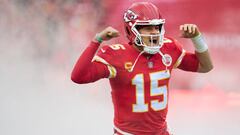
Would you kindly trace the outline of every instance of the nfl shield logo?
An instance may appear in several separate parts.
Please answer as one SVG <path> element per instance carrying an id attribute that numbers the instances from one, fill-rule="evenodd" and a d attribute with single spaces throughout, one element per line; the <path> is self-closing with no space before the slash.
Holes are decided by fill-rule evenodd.
<path id="1" fill-rule="evenodd" d="M 153 68 L 153 62 L 148 62 L 148 66 L 149 68 Z"/>

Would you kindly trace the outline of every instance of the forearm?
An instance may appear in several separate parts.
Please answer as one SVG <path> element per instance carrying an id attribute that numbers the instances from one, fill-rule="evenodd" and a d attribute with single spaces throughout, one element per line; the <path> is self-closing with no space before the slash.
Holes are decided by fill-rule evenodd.
<path id="1" fill-rule="evenodd" d="M 205 73 L 210 71 L 211 69 L 212 71 L 213 66 L 210 55 L 208 49 L 208 47 L 206 43 L 201 35 L 198 36 L 192 39 L 193 43 L 195 47 L 195 53 L 199 61 L 199 66 L 197 72 Z"/>
<path id="2" fill-rule="evenodd" d="M 213 65 L 211 60 L 210 55 L 208 51 L 208 50 L 206 51 L 201 53 L 195 52 L 196 55 L 199 61 L 199 65 L 198 70 L 197 72 L 204 73 L 208 72 L 213 69 Z"/>

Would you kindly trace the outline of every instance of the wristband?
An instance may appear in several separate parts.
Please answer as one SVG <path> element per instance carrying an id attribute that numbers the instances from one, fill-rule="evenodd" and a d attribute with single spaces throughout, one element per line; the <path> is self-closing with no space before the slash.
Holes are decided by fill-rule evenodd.
<path id="1" fill-rule="evenodd" d="M 204 52 L 208 50 L 208 47 L 202 35 L 201 34 L 193 38 L 191 38 L 191 39 L 194 45 L 195 49 L 195 51 L 200 53 Z"/>
<path id="2" fill-rule="evenodd" d="M 103 39 L 98 35 L 100 34 L 96 34 L 95 39 L 99 42 L 97 43 L 102 43 L 103 41 Z"/>

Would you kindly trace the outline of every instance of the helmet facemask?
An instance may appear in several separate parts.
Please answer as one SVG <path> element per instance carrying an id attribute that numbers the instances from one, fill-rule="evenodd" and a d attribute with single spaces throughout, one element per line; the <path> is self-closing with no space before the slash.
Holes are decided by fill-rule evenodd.
<path id="1" fill-rule="evenodd" d="M 164 33 L 165 33 L 164 26 L 165 20 L 163 19 L 152 19 L 154 20 L 144 21 L 140 21 L 138 20 L 132 25 L 131 30 L 134 33 L 135 37 L 134 43 L 138 46 L 139 46 L 143 47 L 143 51 L 150 54 L 155 54 L 159 52 L 161 50 L 158 50 L 162 47 L 163 43 Z M 151 34 L 141 34 L 138 29 L 139 25 L 140 27 L 149 26 L 159 26 L 159 33 Z"/>
<path id="2" fill-rule="evenodd" d="M 130 71 L 131 72 L 136 64 L 138 60 L 143 53 L 153 54 L 157 54 L 157 53 L 161 55 L 163 64 L 166 66 L 166 72 L 168 67 L 171 65 L 172 60 L 171 56 L 167 54 L 163 54 L 160 50 L 164 43 L 163 41 L 165 32 L 164 27 L 165 19 L 163 19 L 157 7 L 151 3 L 147 2 L 137 2 L 132 4 L 124 14 L 123 18 L 125 27 L 126 36 L 129 40 L 130 41 L 130 45 L 134 44 L 139 47 L 140 47 L 141 51 L 138 55 Z M 158 30 L 156 27 L 154 29 L 152 26 L 158 26 Z M 147 26 L 151 26 L 148 32 L 148 30 Z"/>

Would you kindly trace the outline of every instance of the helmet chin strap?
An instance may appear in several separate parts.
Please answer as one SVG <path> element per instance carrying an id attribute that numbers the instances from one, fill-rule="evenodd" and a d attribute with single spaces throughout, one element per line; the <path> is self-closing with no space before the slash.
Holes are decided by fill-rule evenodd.
<path id="1" fill-rule="evenodd" d="M 161 55 L 162 59 L 162 63 L 164 64 L 166 68 L 166 73 L 168 69 L 167 67 L 168 67 L 172 64 L 168 64 L 167 61 L 167 54 L 163 54 L 160 50 L 161 46 L 162 48 L 163 42 L 164 41 L 158 41 L 160 42 L 159 45 L 160 46 L 153 46 L 153 42 L 151 42 L 151 46 L 145 45 L 142 40 L 141 37 L 136 37 L 135 40 L 135 44 L 140 47 L 143 47 L 143 50 L 140 52 L 135 60 L 133 65 L 129 71 L 130 72 L 132 72 L 140 56 L 144 53 L 152 54 L 153 55 L 159 53 L 157 54 Z M 152 38 L 153 40 L 153 36 L 149 35 L 151 36 L 151 41 L 153 41 Z M 160 34 L 159 40 L 163 40 L 160 38 L 162 38 Z"/>
<path id="2" fill-rule="evenodd" d="M 145 51 L 141 51 L 138 55 L 134 62 L 134 63 L 129 72 L 132 72 L 139 58 L 144 52 Z"/>
<path id="3" fill-rule="evenodd" d="M 144 48 L 143 47 L 144 52 L 148 53 L 149 54 L 155 54 L 159 52 L 160 47 L 158 46 L 155 47 L 143 46 Z"/>

